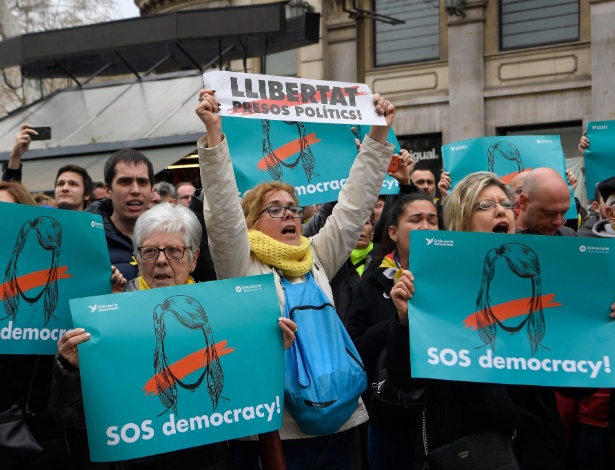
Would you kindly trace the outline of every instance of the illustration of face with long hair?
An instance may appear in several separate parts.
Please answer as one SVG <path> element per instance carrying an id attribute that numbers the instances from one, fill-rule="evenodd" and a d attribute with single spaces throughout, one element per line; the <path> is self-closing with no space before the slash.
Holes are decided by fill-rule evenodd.
<path id="1" fill-rule="evenodd" d="M 263 154 L 268 171 L 272 179 L 277 181 L 281 180 L 283 173 L 283 167 L 294 169 L 300 162 L 306 175 L 308 183 L 310 182 L 314 174 L 315 164 L 315 160 L 306 134 L 305 125 L 301 122 L 287 121 L 283 121 L 286 125 L 296 126 L 299 138 L 300 149 L 298 157 L 294 162 L 286 163 L 276 155 L 274 148 L 271 142 L 270 131 L 271 124 L 269 120 L 261 120 L 262 125 L 263 147 Z"/>
<path id="2" fill-rule="evenodd" d="M 4 308 L 7 315 L 5 318 L 12 318 L 15 322 L 21 297 L 32 306 L 44 295 L 44 325 L 48 323 L 53 316 L 58 300 L 58 288 L 57 284 L 58 268 L 62 238 L 62 230 L 60 225 L 54 218 L 43 216 L 27 222 L 21 227 L 11 256 L 5 271 L 5 277 L 3 286 Z M 28 237 L 32 233 L 36 234 L 36 239 L 41 248 L 51 253 L 51 262 L 49 267 L 45 285 L 39 293 L 33 296 L 26 295 L 21 288 L 18 281 L 20 274 L 18 270 L 18 263 L 19 257 L 27 243 Z"/>
<path id="3" fill-rule="evenodd" d="M 524 171 L 524 164 L 520 153 L 516 146 L 507 141 L 500 141 L 488 148 L 488 172 L 496 173 L 494 169 L 496 157 L 502 157 L 507 160 L 516 162 L 519 174 Z"/>
<path id="4" fill-rule="evenodd" d="M 532 249 L 525 245 L 517 243 L 506 243 L 497 248 L 490 250 L 485 257 L 482 280 L 476 303 L 477 307 L 477 327 L 480 338 L 485 344 L 489 344 L 495 352 L 495 340 L 498 327 L 509 333 L 516 333 L 526 327 L 532 353 L 536 352 L 545 334 L 545 323 L 541 295 L 541 277 L 538 257 Z M 495 274 L 495 266 L 498 259 L 505 260 L 510 270 L 518 277 L 531 280 L 532 292 L 528 314 L 518 325 L 512 326 L 504 325 L 493 312 L 490 303 L 489 290 Z"/>
<path id="5" fill-rule="evenodd" d="M 177 415 L 178 396 L 177 385 L 185 389 L 194 391 L 205 380 L 214 411 L 217 408 L 224 384 L 224 375 L 218 356 L 212 331 L 205 311 L 199 302 L 190 296 L 176 295 L 166 299 L 163 303 L 156 306 L 153 315 L 156 343 L 154 355 L 154 367 L 156 374 L 156 387 L 161 404 L 166 408 L 165 412 L 172 408 Z M 170 313 L 181 325 L 191 330 L 201 330 L 205 341 L 205 366 L 202 373 L 194 383 L 186 383 L 176 376 L 170 367 L 165 349 L 165 341 L 167 329 L 165 319 Z"/>

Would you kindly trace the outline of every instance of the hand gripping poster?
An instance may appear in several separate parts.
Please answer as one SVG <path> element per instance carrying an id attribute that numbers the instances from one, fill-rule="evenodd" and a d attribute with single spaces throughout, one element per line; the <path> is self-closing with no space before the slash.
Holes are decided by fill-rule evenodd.
<path id="1" fill-rule="evenodd" d="M 101 216 L 80 212 L 60 210 L 8 203 L 0 203 L 0 217 L 4 222 L 0 235 L 0 263 L 3 275 L 0 297 L 0 354 L 54 354 L 57 350 L 57 342 L 67 329 L 73 328 L 69 307 L 69 299 L 86 295 L 99 295 L 111 292 L 111 268 Z"/>
<path id="2" fill-rule="evenodd" d="M 354 139 L 362 141 L 365 134 L 369 132 L 369 126 L 357 126 L 229 118 L 223 118 L 223 128 L 227 138 L 238 187 L 241 195 L 259 183 L 267 181 L 279 181 L 288 183 L 295 187 L 296 194 L 302 206 L 338 200 L 339 192 L 347 180 L 350 169 L 358 152 Z M 399 190 L 398 181 L 386 175 L 380 194 L 396 194 Z M 399 154 L 399 144 L 392 130 L 390 130 L 388 139 Z"/>
<path id="3" fill-rule="evenodd" d="M 410 235 L 410 270 L 414 275 L 415 293 L 409 303 L 411 376 L 459 381 L 550 386 L 612 388 L 615 384 L 615 321 L 610 318 L 610 306 L 615 299 L 615 247 L 609 240 L 551 236 L 430 231 L 413 231 Z"/>
<path id="4" fill-rule="evenodd" d="M 588 122 L 586 135 L 590 142 L 589 146 L 584 152 L 584 156 L 586 175 L 586 185 L 587 197 L 589 201 L 594 200 L 594 191 L 598 183 L 612 176 L 615 176 L 615 121 Z"/>
<path id="5" fill-rule="evenodd" d="M 79 345 L 79 361 L 90 452 L 93 461 L 116 461 L 152 455 L 275 430 L 281 428 L 284 386 L 284 355 L 282 333 L 278 326 L 280 311 L 272 275 L 256 276 L 71 300 L 71 311 L 76 325 L 91 333 L 91 339 Z"/>
<path id="6" fill-rule="evenodd" d="M 444 171 L 450 171 L 452 188 L 464 177 L 478 171 L 489 171 L 495 173 L 504 184 L 509 184 L 518 173 L 535 169 L 541 167 L 547 167 L 555 170 L 567 181 L 565 172 L 566 168 L 565 159 L 559 135 L 532 135 L 528 136 L 509 136 L 487 137 L 458 141 L 442 146 Z M 577 218 L 573 189 L 569 186 L 571 206 L 565 216 L 568 220 Z"/>

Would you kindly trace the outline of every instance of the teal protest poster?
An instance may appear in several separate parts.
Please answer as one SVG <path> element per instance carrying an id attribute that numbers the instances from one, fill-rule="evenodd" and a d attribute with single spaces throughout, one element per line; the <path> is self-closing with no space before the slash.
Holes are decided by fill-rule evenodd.
<path id="1" fill-rule="evenodd" d="M 479 171 L 489 171 L 497 174 L 502 182 L 509 184 L 518 173 L 542 167 L 549 167 L 559 172 L 563 179 L 567 181 L 565 173 L 566 168 L 565 159 L 559 135 L 531 135 L 529 136 L 503 136 L 478 138 L 455 142 L 442 146 L 442 151 L 444 170 L 450 172 L 452 188 L 464 177 L 471 173 Z M 576 206 L 572 189 L 569 185 L 571 202 L 569 210 L 566 214 L 566 218 L 577 219 Z"/>
<path id="2" fill-rule="evenodd" d="M 409 304 L 411 376 L 459 381 L 548 386 L 564 386 L 610 388 L 615 387 L 615 320 L 610 319 L 610 306 L 615 298 L 615 248 L 609 240 L 551 236 L 428 231 L 413 231 L 410 235 L 410 269 L 415 278 L 415 293 Z M 442 279 L 442 273 L 446 273 L 446 283 Z M 594 273 L 589 277 L 578 273 Z"/>
<path id="3" fill-rule="evenodd" d="M 338 193 L 348 177 L 350 169 L 357 155 L 355 137 L 362 141 L 365 134 L 369 132 L 369 127 L 340 124 L 330 124 L 276 121 L 223 117 L 223 128 L 227 138 L 239 191 L 241 195 L 261 182 L 274 180 L 288 183 L 294 186 L 301 205 L 308 205 L 338 200 Z M 387 175 L 383 183 L 381 194 L 396 194 L 399 190 L 398 182 Z M 388 139 L 399 154 L 399 143 L 391 129 Z"/>
<path id="4" fill-rule="evenodd" d="M 615 176 L 615 121 L 588 122 L 586 135 L 590 142 L 589 148 L 585 150 L 584 156 L 586 175 L 586 185 L 587 197 L 590 201 L 594 199 L 594 192 L 596 184 L 612 176 Z"/>
<path id="5" fill-rule="evenodd" d="M 54 354 L 57 350 L 57 342 L 67 329 L 73 328 L 69 308 L 69 299 L 86 295 L 99 295 L 111 292 L 111 270 L 104 230 L 100 216 L 81 212 L 60 210 L 0 202 L 0 218 L 6 222 L 0 232 L 0 242 L 3 248 L 0 252 L 0 265 L 4 276 L 0 293 L 0 354 Z"/>
<path id="6" fill-rule="evenodd" d="M 79 346 L 79 360 L 90 451 L 92 461 L 116 461 L 157 454 L 274 430 L 281 428 L 284 385 L 284 355 L 282 333 L 278 326 L 280 311 L 272 275 L 249 277 L 71 300 L 70 306 L 75 325 L 91 333 L 91 339 Z"/>

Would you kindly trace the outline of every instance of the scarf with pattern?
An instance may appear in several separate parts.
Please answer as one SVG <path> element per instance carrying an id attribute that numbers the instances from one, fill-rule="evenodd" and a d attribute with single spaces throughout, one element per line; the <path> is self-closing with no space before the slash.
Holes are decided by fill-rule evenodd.
<path id="1" fill-rule="evenodd" d="M 383 260 L 380 266 L 381 268 L 385 268 L 384 273 L 383 271 L 384 276 L 397 282 L 401 277 L 403 269 L 398 259 L 398 255 L 396 249 L 394 251 L 386 255 Z"/>

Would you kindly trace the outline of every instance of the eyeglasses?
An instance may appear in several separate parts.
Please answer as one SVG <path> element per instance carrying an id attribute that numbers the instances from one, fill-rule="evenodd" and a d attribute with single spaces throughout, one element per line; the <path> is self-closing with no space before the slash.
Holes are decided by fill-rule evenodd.
<path id="1" fill-rule="evenodd" d="M 482 200 L 475 204 L 474 207 L 475 210 L 487 210 L 495 208 L 498 203 L 503 209 L 512 210 L 516 204 L 508 200 L 501 201 L 487 200 Z"/>
<path id="2" fill-rule="evenodd" d="M 270 217 L 275 218 L 282 218 L 286 215 L 286 211 L 289 211 L 292 215 L 293 218 L 302 218 L 304 213 L 304 208 L 299 206 L 281 206 L 276 205 L 272 206 L 269 206 L 262 210 L 258 215 L 259 216 L 265 212 L 269 213 Z"/>
<path id="3" fill-rule="evenodd" d="M 141 258 L 146 261 L 154 261 L 158 259 L 160 252 L 164 251 L 167 260 L 179 260 L 183 258 L 185 251 L 190 247 L 182 246 L 170 246 L 163 248 L 154 247 L 146 246 L 138 247 L 138 251 Z"/>
<path id="4" fill-rule="evenodd" d="M 186 200 L 191 198 L 193 196 L 191 195 L 182 195 L 177 198 L 177 199 L 182 200 Z"/>
<path id="5" fill-rule="evenodd" d="M 513 189 L 514 194 L 518 196 L 522 194 L 523 190 L 523 186 L 519 187 L 514 190 Z"/>

